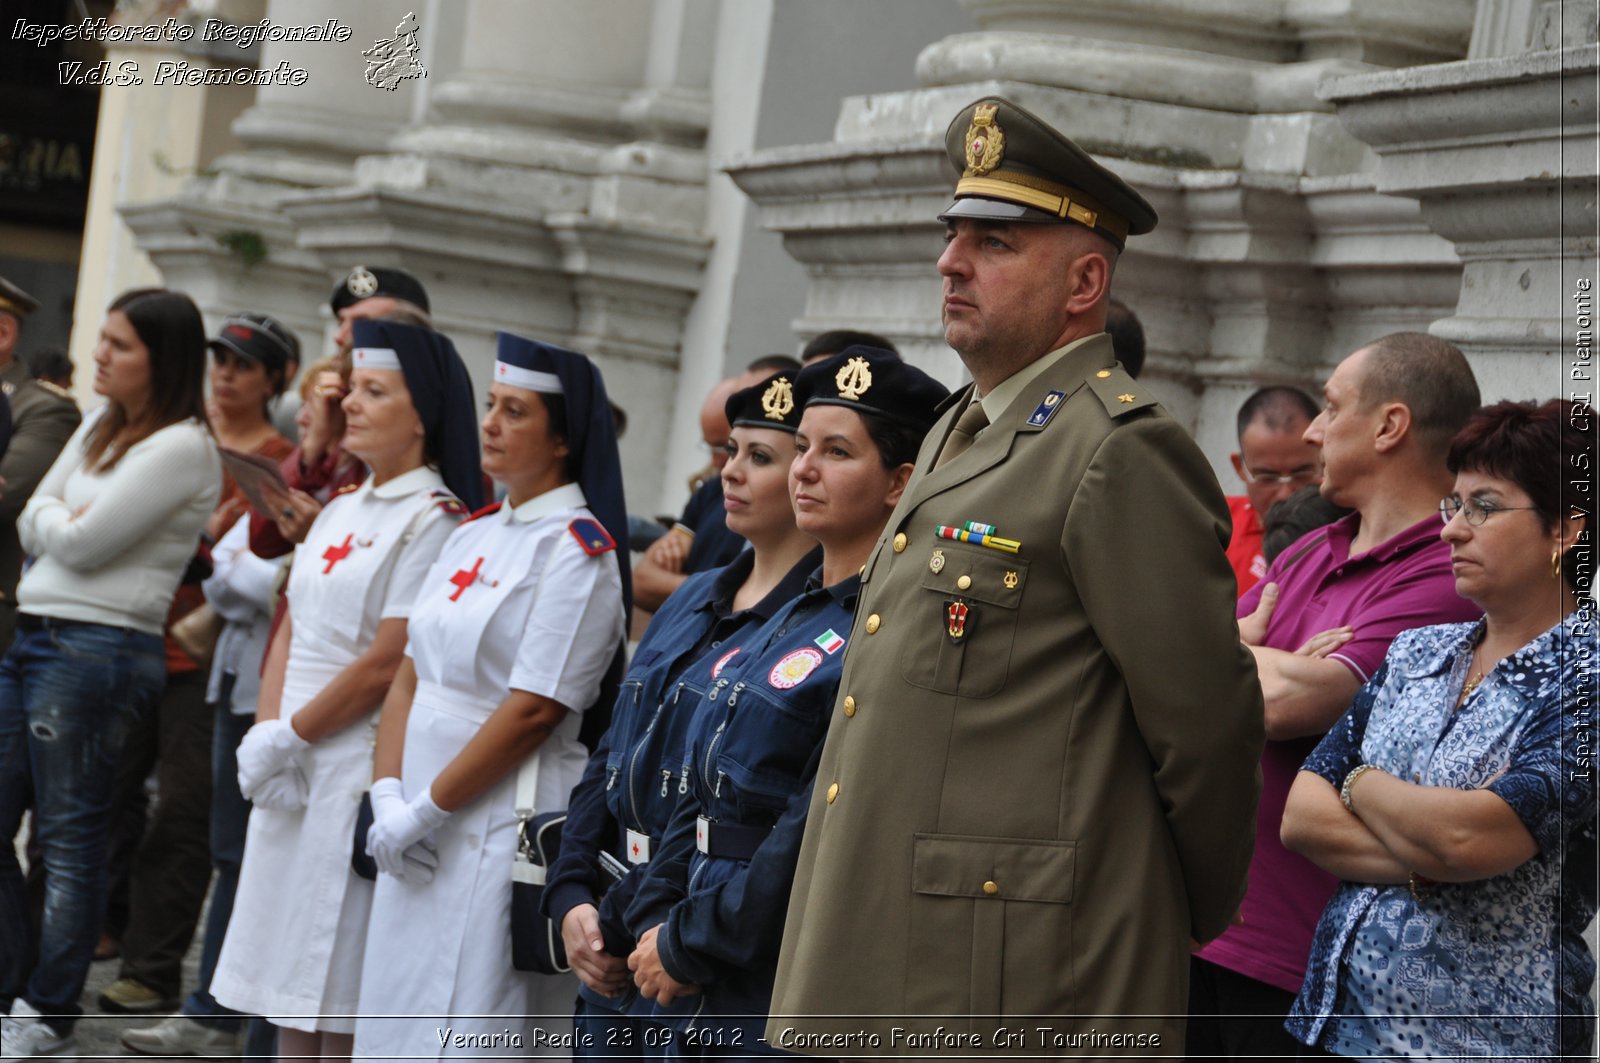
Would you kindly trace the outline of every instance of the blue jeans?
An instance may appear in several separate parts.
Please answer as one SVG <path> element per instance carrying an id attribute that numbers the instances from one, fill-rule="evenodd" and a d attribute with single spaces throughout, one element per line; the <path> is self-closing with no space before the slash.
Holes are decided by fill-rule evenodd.
<path id="1" fill-rule="evenodd" d="M 212 795 L 210 821 L 211 860 L 215 871 L 210 906 L 204 928 L 197 989 L 183 1002 L 182 1013 L 205 1026 L 221 1029 L 235 1029 L 244 1016 L 217 1003 L 209 990 L 233 907 L 245 842 L 250 804 L 240 793 L 237 780 L 236 749 L 255 719 L 252 714 L 236 714 L 231 711 L 233 675 L 224 676 L 214 718 L 212 753 Z"/>
<path id="2" fill-rule="evenodd" d="M 166 678 L 161 636 L 111 626 L 46 620 L 28 627 L 28 618 L 19 618 L 17 637 L 0 664 L 0 836 L 7 840 L 0 848 L 0 998 L 21 997 L 51 1020 L 58 1032 L 67 1032 L 81 1011 L 80 998 L 99 933 L 106 887 L 105 864 L 113 782 L 130 722 L 154 710 Z M 20 867 L 11 843 L 30 804 L 45 871 L 45 897 L 37 960 L 30 971 L 28 911 Z"/>

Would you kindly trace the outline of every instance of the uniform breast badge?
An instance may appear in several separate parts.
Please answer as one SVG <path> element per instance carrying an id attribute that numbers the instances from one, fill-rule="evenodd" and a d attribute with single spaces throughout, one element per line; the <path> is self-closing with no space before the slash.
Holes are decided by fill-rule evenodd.
<path id="1" fill-rule="evenodd" d="M 1007 571 L 1004 576 L 1002 581 L 1006 589 L 1015 589 L 1019 583 L 1019 577 L 1017 572 L 1013 571 Z"/>
<path id="2" fill-rule="evenodd" d="M 790 689 L 802 682 L 823 660 L 823 655 L 817 650 L 807 647 L 792 652 L 783 657 L 769 672 L 769 685 L 779 689 Z"/>
<path id="3" fill-rule="evenodd" d="M 945 630 L 950 641 L 957 644 L 961 643 L 975 624 L 976 614 L 966 601 L 958 599 L 945 601 Z"/>
<path id="4" fill-rule="evenodd" d="M 449 595 L 449 600 L 453 602 L 458 601 L 465 590 L 475 582 L 481 581 L 492 587 L 498 586 L 498 580 L 489 580 L 479 574 L 485 558 L 481 556 L 475 560 L 471 570 L 463 569 L 454 574 L 449 580 L 457 589 Z"/>
<path id="5" fill-rule="evenodd" d="M 945 565 L 946 561 L 945 555 L 941 549 L 935 549 L 929 560 L 929 568 L 932 573 L 936 575 L 942 571 Z"/>

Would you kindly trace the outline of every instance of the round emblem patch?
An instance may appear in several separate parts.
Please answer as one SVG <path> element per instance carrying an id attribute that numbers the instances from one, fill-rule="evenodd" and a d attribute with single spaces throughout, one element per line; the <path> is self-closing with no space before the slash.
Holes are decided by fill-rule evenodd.
<path id="1" fill-rule="evenodd" d="M 378 289 L 378 281 L 375 275 L 364 266 L 357 266 L 349 274 L 346 281 L 346 286 L 348 291 L 359 298 L 365 298 L 374 294 Z"/>
<path id="2" fill-rule="evenodd" d="M 732 658 L 740 652 L 741 647 L 735 647 L 734 649 L 725 654 L 716 661 L 713 667 L 711 674 L 713 678 L 719 677 L 725 666 Z"/>
<path id="3" fill-rule="evenodd" d="M 773 668 L 769 674 L 769 684 L 779 689 L 788 689 L 800 684 L 823 660 L 823 654 L 817 650 L 808 647 L 797 650 L 783 657 Z"/>

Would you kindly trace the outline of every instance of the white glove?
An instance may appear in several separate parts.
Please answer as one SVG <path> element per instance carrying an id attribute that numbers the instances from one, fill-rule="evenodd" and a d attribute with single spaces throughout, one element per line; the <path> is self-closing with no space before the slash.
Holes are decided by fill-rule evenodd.
<path id="1" fill-rule="evenodd" d="M 424 867 L 429 881 L 438 862 L 431 841 L 432 832 L 449 818 L 449 813 L 443 810 L 432 800 L 430 787 L 409 802 L 400 803 L 393 800 L 388 792 L 382 797 L 375 793 L 373 799 L 374 823 L 368 834 L 367 849 L 381 871 L 412 882 Z"/>
<path id="2" fill-rule="evenodd" d="M 243 738 L 236 752 L 237 774 L 241 793 L 248 799 L 253 799 L 252 795 L 266 779 L 278 773 L 297 753 L 310 748 L 310 744 L 300 737 L 285 719 L 273 719 L 254 724 Z"/>
<path id="3" fill-rule="evenodd" d="M 369 796 L 374 818 L 374 822 L 402 812 L 407 805 L 404 795 L 402 782 L 399 778 L 390 776 L 375 780 L 370 787 Z"/>
<path id="4" fill-rule="evenodd" d="M 261 781 L 252 794 L 246 795 L 256 808 L 282 811 L 295 811 L 305 808 L 308 802 L 308 785 L 299 766 L 291 762 L 281 770 Z"/>
<path id="5" fill-rule="evenodd" d="M 375 823 L 380 819 L 392 820 L 395 816 L 404 817 L 407 813 L 408 803 L 405 799 L 401 779 L 394 777 L 386 777 L 373 781 L 369 794 Z M 438 862 L 436 853 L 425 841 L 416 843 L 406 850 L 398 870 L 390 872 L 403 881 L 412 884 L 425 884 L 431 881 Z"/>

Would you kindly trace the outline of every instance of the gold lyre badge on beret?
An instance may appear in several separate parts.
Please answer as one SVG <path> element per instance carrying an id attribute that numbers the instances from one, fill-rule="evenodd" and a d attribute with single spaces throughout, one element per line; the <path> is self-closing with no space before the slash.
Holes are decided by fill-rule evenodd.
<path id="1" fill-rule="evenodd" d="M 761 397 L 761 405 L 767 419 L 781 422 L 794 410 L 793 389 L 790 379 L 781 377 L 772 381 Z"/>
<path id="2" fill-rule="evenodd" d="M 372 272 L 363 266 L 357 266 L 349 274 L 346 281 L 346 287 L 349 292 L 359 298 L 365 298 L 374 294 L 378 289 L 378 280 Z"/>
<path id="3" fill-rule="evenodd" d="M 856 400 L 870 389 L 873 381 L 870 365 L 866 359 L 859 357 L 852 357 L 838 371 L 835 378 L 835 383 L 841 398 L 852 400 Z"/>
<path id="4" fill-rule="evenodd" d="M 1005 146 L 1005 133 L 995 120 L 998 106 L 980 104 L 974 110 L 973 117 L 965 136 L 965 150 L 966 168 L 963 177 L 984 176 L 996 168 L 1002 160 Z"/>

